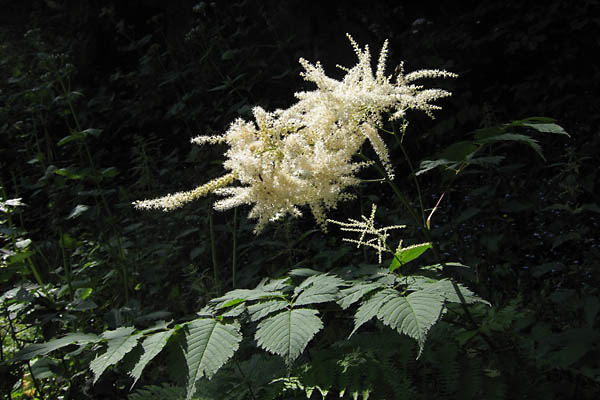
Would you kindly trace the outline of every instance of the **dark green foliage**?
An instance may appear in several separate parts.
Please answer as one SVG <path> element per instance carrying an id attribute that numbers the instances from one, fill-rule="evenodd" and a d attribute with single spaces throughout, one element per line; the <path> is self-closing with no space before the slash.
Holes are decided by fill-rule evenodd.
<path id="1" fill-rule="evenodd" d="M 594 86 L 599 67 L 588 60 L 598 52 L 598 4 L 594 1 L 509 4 L 491 1 L 441 4 L 356 1 L 307 5 L 300 1 L 164 2 L 88 2 L 85 8 L 70 0 L 36 2 L 0 2 L 0 324 L 0 397 L 55 399 L 321 399 L 595 399 L 600 391 L 600 310 L 598 166 L 600 139 Z M 296 58 L 321 59 L 328 71 L 353 56 L 340 44 L 346 31 L 376 49 L 386 37 L 391 40 L 390 71 L 404 58 L 407 68 L 445 68 L 461 75 L 451 86 L 453 92 L 434 122 L 413 115 L 403 143 L 418 170 L 414 174 L 397 144 L 389 140 L 399 184 L 414 206 L 419 200 L 409 178 L 418 174 L 422 199 L 441 261 L 425 241 L 386 187 L 367 183 L 357 189 L 358 201 L 341 204 L 333 219 L 361 216 L 373 201 L 380 204 L 381 224 L 409 224 L 402 236 L 409 244 L 381 268 L 373 255 L 342 244 L 338 230 L 323 234 L 307 219 L 289 220 L 255 237 L 245 211 L 208 214 L 212 198 L 170 214 L 134 212 L 129 202 L 189 188 L 219 175 L 223 148 L 190 146 L 189 137 L 223 131 L 236 117 L 247 117 L 254 104 L 270 109 L 289 106 L 294 90 L 304 90 Z"/>

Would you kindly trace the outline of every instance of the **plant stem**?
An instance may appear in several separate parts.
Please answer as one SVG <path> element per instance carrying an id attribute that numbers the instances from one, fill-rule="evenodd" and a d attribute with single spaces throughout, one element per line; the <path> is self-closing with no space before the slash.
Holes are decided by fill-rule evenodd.
<path id="1" fill-rule="evenodd" d="M 235 207 L 234 210 L 233 222 L 232 235 L 232 286 L 234 290 L 236 287 L 236 278 L 237 258 L 236 260 L 237 254 L 237 227 L 238 211 L 238 207 Z"/>
<path id="2" fill-rule="evenodd" d="M 421 225 L 421 220 L 414 210 L 407 198 L 404 195 L 393 181 L 391 181 L 385 172 L 378 164 L 374 162 L 363 154 L 358 152 L 357 156 L 368 162 L 373 162 L 374 167 L 382 176 L 383 180 L 389 184 L 397 197 L 405 208 L 409 213 L 418 227 Z"/>
<path id="3" fill-rule="evenodd" d="M 406 131 L 406 125 L 403 125 L 402 129 L 402 133 L 400 139 L 397 133 L 396 127 L 392 121 L 393 134 L 402 152 L 411 172 L 411 176 L 413 179 L 417 192 L 423 224 L 425 225 L 426 223 L 424 211 L 423 199 L 421 190 L 420 185 L 416 176 L 414 167 L 403 144 L 404 135 Z"/>
<path id="4" fill-rule="evenodd" d="M 218 267 L 216 249 L 215 240 L 214 225 L 212 209 L 209 201 L 208 205 L 209 227 L 210 240 L 211 248 L 211 252 L 213 268 L 213 278 L 219 295 L 221 291 L 219 279 L 218 274 Z"/>

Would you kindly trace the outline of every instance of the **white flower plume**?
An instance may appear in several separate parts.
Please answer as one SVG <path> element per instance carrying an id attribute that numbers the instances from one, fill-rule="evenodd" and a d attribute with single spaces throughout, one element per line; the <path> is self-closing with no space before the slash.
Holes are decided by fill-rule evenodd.
<path id="1" fill-rule="evenodd" d="M 348 35 L 359 62 L 351 69 L 343 68 L 346 74 L 342 81 L 328 77 L 319 62 L 314 65 L 303 59 L 299 61 L 304 68 L 303 77 L 317 86 L 316 90 L 296 93 L 297 102 L 287 109 L 268 112 L 258 106 L 253 109 L 254 123 L 237 119 L 222 136 L 198 136 L 191 141 L 198 144 L 226 143 L 229 147 L 223 167 L 230 173 L 189 192 L 182 192 L 160 198 L 135 203 L 138 208 L 152 208 L 173 209 L 210 192 L 226 197 L 214 203 L 215 210 L 225 210 L 244 204 L 253 206 L 248 216 L 258 220 L 255 231 L 259 231 L 270 221 L 274 221 L 286 215 L 300 216 L 302 207 L 308 206 L 321 228 L 326 229 L 326 212 L 336 207 L 337 202 L 353 198 L 346 190 L 360 182 L 357 172 L 369 164 L 351 160 L 366 140 L 371 144 L 389 177 L 393 179 L 393 168 L 385 142 L 377 130 L 382 124 L 382 114 L 390 114 L 392 119 L 403 118 L 408 109 L 420 110 L 432 116 L 432 111 L 439 108 L 431 102 L 449 96 L 449 92 L 439 89 L 425 89 L 412 83 L 416 79 L 457 76 L 449 72 L 434 70 L 417 71 L 404 76 L 402 69 L 392 82 L 392 76 L 384 76 L 389 42 L 384 42 L 374 74 L 368 47 L 362 48 Z M 240 186 L 228 186 L 235 180 L 239 181 Z"/>

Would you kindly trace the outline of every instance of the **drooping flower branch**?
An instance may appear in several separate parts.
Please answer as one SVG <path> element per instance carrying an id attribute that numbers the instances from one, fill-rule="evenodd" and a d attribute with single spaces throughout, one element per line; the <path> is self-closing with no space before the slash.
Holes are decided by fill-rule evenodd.
<path id="1" fill-rule="evenodd" d="M 253 206 L 248 217 L 258 219 L 255 231 L 259 232 L 269 221 L 274 221 L 288 214 L 300 217 L 302 207 L 309 206 L 318 224 L 324 229 L 326 224 L 326 212 L 336 207 L 338 202 L 354 198 L 346 189 L 360 183 L 356 173 L 370 163 L 353 161 L 353 157 L 366 140 L 373 147 L 389 178 L 393 178 L 393 169 L 387 147 L 378 130 L 382 126 L 384 113 L 391 115 L 390 119 L 404 119 L 407 109 L 420 110 L 431 116 L 433 111 L 440 108 L 431 102 L 451 95 L 443 89 L 425 89 L 413 82 L 421 78 L 457 77 L 453 73 L 437 70 L 421 70 L 405 75 L 401 67 L 395 77 L 384 75 L 389 42 L 384 42 L 374 74 L 368 45 L 363 49 L 348 35 L 359 62 L 351 69 L 341 68 L 347 73 L 341 81 L 328 77 L 318 62 L 314 65 L 303 59 L 299 61 L 304 68 L 303 77 L 317 86 L 315 90 L 294 94 L 299 101 L 289 108 L 268 112 L 258 106 L 253 109 L 254 123 L 237 118 L 223 135 L 195 137 L 192 141 L 197 144 L 225 143 L 229 146 L 223 166 L 229 173 L 189 192 L 180 192 L 157 199 L 134 202 L 136 208 L 155 208 L 171 210 L 211 192 L 226 197 L 214 203 L 215 210 L 224 210 L 247 204 Z M 235 181 L 240 183 L 235 186 L 230 185 Z"/>

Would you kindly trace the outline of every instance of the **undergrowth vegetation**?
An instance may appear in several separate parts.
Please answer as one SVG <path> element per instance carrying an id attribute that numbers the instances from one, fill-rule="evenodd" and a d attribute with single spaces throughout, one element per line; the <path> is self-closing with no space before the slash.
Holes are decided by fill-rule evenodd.
<path id="1" fill-rule="evenodd" d="M 322 6 L 318 11 L 304 10 L 301 1 L 201 3 L 185 8 L 143 8 L 138 13 L 126 5 L 94 2 L 85 11 L 66 0 L 8 11 L 28 18 L 26 26 L 0 29 L 0 395 L 7 399 L 541 399 L 594 399 L 600 391 L 599 206 L 597 200 L 599 135 L 589 88 L 564 70 L 587 54 L 557 38 L 547 27 L 566 18 L 574 36 L 598 27 L 592 2 L 500 7 L 487 0 L 468 10 L 426 12 L 417 6 L 351 2 L 354 7 Z M 371 61 L 367 43 L 376 50 L 388 38 L 379 58 Z M 581 70 L 592 79 L 599 71 L 581 63 Z M 345 30 L 353 34 L 352 47 L 343 42 Z M 332 32 L 331 17 L 344 29 Z M 528 35 L 514 27 L 528 26 Z"/>

